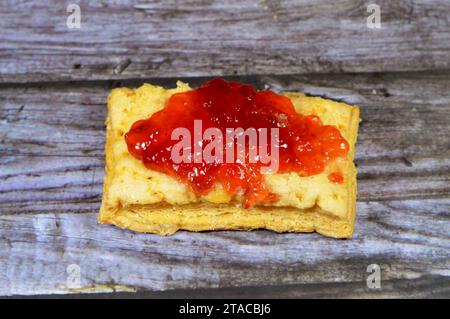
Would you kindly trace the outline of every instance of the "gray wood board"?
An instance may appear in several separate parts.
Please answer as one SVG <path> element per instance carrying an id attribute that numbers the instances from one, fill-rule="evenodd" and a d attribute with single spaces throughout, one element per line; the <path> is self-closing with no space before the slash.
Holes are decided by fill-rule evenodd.
<path id="1" fill-rule="evenodd" d="M 450 2 L 446 0 L 418 1 L 401 0 L 397 1 L 376 0 L 381 10 L 381 29 L 367 28 L 367 5 L 373 1 L 347 0 L 331 1 L 319 0 L 239 0 L 225 1 L 203 0 L 158 0 L 147 2 L 130 0 L 120 1 L 77 1 L 81 10 L 81 29 L 68 29 L 67 24 L 66 2 L 57 0 L 39 1 L 20 1 L 6 0 L 0 2 L 0 82 L 16 82 L 125 78 L 199 76 L 245 74 L 292 74 L 297 73 L 410 71 L 448 69 L 450 65 Z"/>
<path id="2" fill-rule="evenodd" d="M 354 238 L 349 240 L 330 239 L 316 234 L 277 234 L 267 231 L 239 232 L 208 232 L 200 233 L 180 232 L 170 237 L 142 234 L 97 224 L 96 213 L 100 204 L 104 162 L 104 125 L 106 97 L 112 86 L 137 86 L 146 81 L 140 79 L 124 81 L 6 84 L 0 86 L 0 295 L 138 291 L 138 295 L 159 296 L 208 296 L 211 287 L 217 296 L 304 297 L 448 297 L 450 293 L 450 182 L 450 76 L 448 72 L 412 73 L 267 76 L 236 77 L 232 79 L 251 83 L 262 89 L 301 91 L 361 105 L 362 119 L 356 155 L 359 173 L 358 180 L 357 220 Z M 367 269 L 368 264 L 379 264 L 382 270 L 382 288 L 373 290 L 366 287 Z M 69 264 L 79 264 L 81 272 L 81 289 L 72 289 L 66 285 Z M 146 80 L 169 87 L 175 84 L 175 79 Z M 187 78 L 188 82 L 198 86 L 205 78 Z"/>

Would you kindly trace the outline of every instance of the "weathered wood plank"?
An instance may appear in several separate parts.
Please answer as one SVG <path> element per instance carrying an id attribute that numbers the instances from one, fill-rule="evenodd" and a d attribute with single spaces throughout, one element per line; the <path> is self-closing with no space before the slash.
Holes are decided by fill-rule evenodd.
<path id="1" fill-rule="evenodd" d="M 371 292 L 366 285 L 368 264 L 378 264 L 381 268 L 382 282 L 387 284 L 386 294 L 393 290 L 405 297 L 411 296 L 408 290 L 393 289 L 399 283 L 403 288 L 407 279 L 415 290 L 414 282 L 422 286 L 427 279 L 430 286 L 434 285 L 448 295 L 448 286 L 436 285 L 436 278 L 448 283 L 450 262 L 449 217 L 450 199 L 373 202 L 358 202 L 358 217 L 355 235 L 352 240 L 339 240 L 327 238 L 316 234 L 276 234 L 266 231 L 242 232 L 213 232 L 197 233 L 181 232 L 169 237 L 137 233 L 97 224 L 95 213 L 80 214 L 2 215 L 0 219 L 0 264 L 1 276 L 0 294 L 66 293 L 71 291 L 66 286 L 67 274 L 66 269 L 69 264 L 79 264 L 81 271 L 81 290 L 72 291 L 124 291 L 137 289 L 158 290 L 189 288 L 199 288 L 313 284 L 324 283 L 347 283 L 368 295 L 372 293 L 382 295 L 384 290 Z M 434 290 L 419 292 L 431 296 Z"/>
<path id="2" fill-rule="evenodd" d="M 43 1 L 7 1 L 0 2 L 0 82 L 20 82 L 50 80 L 129 78 L 152 77 L 249 74 L 284 74 L 322 72 L 360 72 L 449 69 L 450 64 L 450 3 L 446 0 L 418 1 L 398 1 L 378 0 L 381 10 L 381 29 L 370 29 L 366 26 L 368 1 L 342 0 L 331 2 L 323 0 L 263 0 L 241 1 L 190 0 L 181 2 L 176 0 L 157 0 L 145 3 L 135 0 L 104 2 L 78 1 L 81 9 L 81 29 L 69 29 L 66 24 L 67 16 L 66 9 L 67 3 L 55 0 Z"/>
<path id="3" fill-rule="evenodd" d="M 368 289 L 364 282 L 333 282 L 314 284 L 277 285 L 269 286 L 245 287 L 239 287 L 196 289 L 179 289 L 164 291 L 159 291 L 139 290 L 136 292 L 126 292 L 120 291 L 113 294 L 109 292 L 86 294 L 82 294 L 76 293 L 64 296 L 70 298 L 173 298 L 177 299 L 196 298 L 252 298 L 350 298 L 354 299 L 367 298 L 446 298 L 450 297 L 450 279 L 439 276 L 428 276 L 415 279 L 395 279 L 383 281 L 382 289 Z M 60 295 L 43 295 L 44 298 L 59 298 Z M 113 291 L 113 287 L 110 287 L 110 291 Z"/>

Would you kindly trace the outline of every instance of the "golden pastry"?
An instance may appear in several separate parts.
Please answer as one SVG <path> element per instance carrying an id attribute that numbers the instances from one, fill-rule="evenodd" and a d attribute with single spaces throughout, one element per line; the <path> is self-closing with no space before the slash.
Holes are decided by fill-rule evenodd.
<path id="1" fill-rule="evenodd" d="M 335 127 L 347 144 L 347 155 L 327 160 L 321 172 L 313 172 L 304 168 L 304 174 L 296 171 L 286 171 L 282 173 L 268 173 L 262 174 L 265 187 L 270 190 L 271 197 L 260 201 L 256 200 L 247 205 L 242 205 L 251 195 L 251 190 L 230 192 L 230 188 L 218 182 L 203 192 L 197 190 L 184 180 L 162 169 L 152 169 L 152 163 L 146 162 L 131 153 L 125 137 L 131 130 L 135 122 L 148 119 L 166 107 L 171 97 L 182 99 L 184 93 L 193 91 L 188 84 L 178 82 L 176 88 L 171 89 L 145 84 L 136 89 L 122 88 L 114 89 L 108 97 L 108 105 L 106 149 L 106 171 L 102 203 L 98 219 L 100 223 L 111 224 L 124 228 L 163 235 L 169 235 L 181 229 L 193 231 L 222 230 L 247 230 L 263 228 L 279 232 L 317 232 L 331 237 L 344 238 L 351 237 L 354 229 L 356 194 L 356 170 L 353 162 L 359 119 L 359 107 L 316 97 L 308 97 L 301 93 L 284 93 L 299 115 L 305 117 L 317 116 L 324 127 Z M 277 94 L 269 95 L 265 98 L 275 98 Z"/>

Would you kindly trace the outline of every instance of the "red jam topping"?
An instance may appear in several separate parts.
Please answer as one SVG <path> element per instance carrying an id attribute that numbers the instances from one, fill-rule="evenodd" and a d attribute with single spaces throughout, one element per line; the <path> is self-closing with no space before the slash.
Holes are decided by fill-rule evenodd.
<path id="1" fill-rule="evenodd" d="M 236 82 L 228 82 L 222 79 L 216 78 L 205 83 L 197 89 L 172 95 L 162 110 L 153 114 L 150 118 L 135 122 L 125 137 L 129 152 L 136 158 L 142 161 L 147 168 L 170 175 L 189 185 L 196 194 L 205 195 L 213 189 L 216 183 L 220 183 L 231 196 L 243 194 L 243 206 L 248 208 L 255 204 L 277 200 L 277 195 L 273 193 L 265 183 L 261 169 L 269 166 L 266 160 L 252 152 L 256 150 L 265 151 L 268 156 L 277 155 L 277 173 L 295 172 L 302 176 L 308 176 L 322 173 L 327 163 L 339 157 L 346 157 L 349 146 L 336 127 L 322 124 L 318 116 L 312 115 L 305 116 L 297 113 L 291 101 L 288 97 L 269 91 L 256 91 L 252 86 Z M 253 146 L 246 140 L 244 157 L 238 157 L 238 137 L 225 140 L 227 129 L 254 129 L 261 133 L 267 128 L 267 144 L 261 148 Z M 192 160 L 180 162 L 172 158 L 172 150 L 183 138 L 174 139 L 172 134 L 176 128 L 185 128 L 190 134 L 189 148 L 185 148 L 179 153 Z M 209 162 L 196 156 L 214 142 L 218 142 L 210 153 L 223 159 L 223 161 Z M 202 134 L 210 128 L 218 128 L 223 134 L 222 140 L 216 136 Z M 200 129 L 200 143 L 195 145 L 196 137 Z M 269 133 L 277 129 L 278 136 Z M 340 178 L 331 174 L 335 182 Z M 195 125 L 201 119 L 201 128 Z M 229 149 L 233 150 L 231 155 L 226 154 Z"/>
<path id="2" fill-rule="evenodd" d="M 328 175 L 328 179 L 332 182 L 336 184 L 342 184 L 344 179 L 343 175 L 339 172 L 333 172 Z"/>

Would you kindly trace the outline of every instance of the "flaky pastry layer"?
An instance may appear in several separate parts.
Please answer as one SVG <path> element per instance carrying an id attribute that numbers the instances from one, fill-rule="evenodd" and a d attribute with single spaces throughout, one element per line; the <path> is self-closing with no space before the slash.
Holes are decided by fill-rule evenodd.
<path id="1" fill-rule="evenodd" d="M 231 198 L 219 185 L 207 196 L 197 196 L 184 184 L 169 176 L 146 168 L 141 162 L 130 155 L 123 136 L 136 120 L 147 118 L 164 107 L 165 103 L 172 94 L 191 90 L 188 85 L 178 81 L 176 89 L 167 90 L 161 87 L 146 84 L 136 89 L 121 88 L 113 90 L 108 98 L 108 104 L 106 154 L 106 171 L 102 203 L 99 215 L 99 222 L 137 231 L 168 235 L 181 229 L 193 231 L 220 230 L 247 230 L 263 228 L 281 232 L 310 232 L 315 231 L 331 237 L 347 238 L 352 236 L 354 225 L 356 197 L 356 171 L 353 161 L 359 118 L 359 107 L 316 97 L 308 97 L 300 93 L 286 93 L 293 103 L 298 113 L 305 114 L 314 114 L 320 117 L 323 123 L 336 126 L 349 143 L 350 149 L 347 158 L 328 164 L 324 173 L 311 176 L 303 177 L 295 173 L 265 175 L 266 182 L 273 192 L 277 193 L 280 199 L 276 202 L 247 209 L 242 208 L 239 203 L 240 198 Z M 344 181 L 341 185 L 330 182 L 326 176 L 337 169 L 344 175 Z"/>

